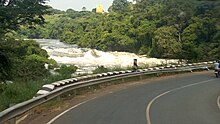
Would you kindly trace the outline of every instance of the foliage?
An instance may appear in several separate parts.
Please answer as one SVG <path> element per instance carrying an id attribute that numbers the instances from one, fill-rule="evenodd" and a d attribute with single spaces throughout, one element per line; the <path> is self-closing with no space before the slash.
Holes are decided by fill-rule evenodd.
<path id="1" fill-rule="evenodd" d="M 194 42 L 186 42 L 182 44 L 182 50 L 179 54 L 180 58 L 184 59 L 185 60 L 190 60 L 187 62 L 196 62 L 198 59 L 199 53 L 198 49 L 199 50 L 193 43 Z"/>
<path id="2" fill-rule="evenodd" d="M 50 60 L 46 59 L 49 57 L 45 51 L 40 48 L 39 44 L 33 41 L 23 40 L 14 40 L 19 38 L 21 36 L 15 32 L 20 28 L 24 28 L 28 29 L 32 28 L 38 24 L 42 24 L 45 22 L 43 16 L 45 14 L 49 12 L 47 9 L 50 7 L 44 5 L 46 0 L 1 0 L 0 5 L 0 58 L 1 56 L 0 63 L 0 81 L 19 79 L 24 80 L 31 80 L 45 77 L 48 73 L 44 66 L 45 63 L 50 63 Z M 43 31 L 39 28 L 39 29 L 31 32 L 38 32 Z M 38 34 L 39 37 L 42 34 Z"/>
<path id="3" fill-rule="evenodd" d="M 109 69 L 103 66 L 98 66 L 94 71 L 93 69 L 93 73 L 96 74 L 109 72 Z"/>
<path id="4" fill-rule="evenodd" d="M 72 73 L 73 74 L 75 71 L 76 73 L 77 67 L 73 65 L 67 65 L 69 66 L 65 65 L 61 65 L 59 69 L 56 70 L 56 72 L 60 73 L 62 75 L 68 75 L 70 78 Z"/>
<path id="5" fill-rule="evenodd" d="M 45 0 L 1 0 L 0 3 L 0 111 L 8 107 L 12 104 L 18 103 L 28 99 L 32 98 L 37 91 L 43 84 L 47 83 L 51 83 L 52 81 L 66 78 L 65 76 L 61 77 L 57 76 L 56 77 L 50 76 L 49 70 L 45 69 L 45 63 L 52 65 L 52 66 L 57 63 L 53 60 L 49 60 L 47 52 L 45 50 L 41 49 L 38 43 L 32 40 L 22 40 L 18 39 L 28 35 L 27 34 L 33 37 L 49 37 L 47 30 L 43 30 L 43 28 L 37 24 L 43 24 L 45 21 L 43 15 L 50 11 L 46 9 L 50 7 L 44 5 Z M 15 32 L 19 29 L 22 31 L 21 34 L 19 32 Z M 59 12 L 53 10 L 54 14 Z M 9 82 L 15 82 L 13 83 L 7 83 Z"/>
<path id="6" fill-rule="evenodd" d="M 0 36 L 3 35 L 7 32 L 11 31 L 12 30 L 17 30 L 21 25 L 25 25 L 29 27 L 30 27 L 36 24 L 43 24 L 44 22 L 44 18 L 41 16 L 47 13 L 47 6 L 44 6 L 45 0 L 5 0 L 1 0 L 0 5 Z"/>
<path id="7" fill-rule="evenodd" d="M 164 58 L 187 59 L 190 61 L 198 61 L 213 60 L 220 57 L 220 54 L 216 54 L 218 50 L 220 26 L 220 2 L 216 1 L 200 0 L 188 0 L 184 1 L 180 0 L 135 0 L 136 4 L 129 3 L 127 0 L 114 0 L 112 5 L 109 9 L 109 13 L 99 14 L 91 11 L 76 11 L 69 8 L 66 12 L 54 10 L 50 8 L 48 9 L 55 14 L 46 15 L 46 24 L 42 27 L 36 25 L 34 30 L 24 27 L 17 33 L 30 38 L 55 38 L 67 43 L 77 44 L 81 47 L 87 47 L 107 51 L 125 51 L 140 54 L 145 54 L 146 56 Z M 186 48 L 188 45 L 191 49 Z M 193 52 L 193 55 L 188 53 Z"/>
<path id="8" fill-rule="evenodd" d="M 103 66 L 98 66 L 94 71 L 93 69 L 93 73 L 96 74 L 104 73 L 109 72 L 117 71 L 121 71 L 125 70 L 125 68 L 117 67 L 107 68 Z"/>
<path id="9" fill-rule="evenodd" d="M 159 58 L 177 58 L 177 56 L 174 56 L 180 51 L 181 47 L 181 43 L 179 42 L 178 41 L 177 34 L 177 30 L 173 27 L 160 27 L 162 28 L 158 28 L 155 32 L 154 42 L 153 49 L 154 51 L 152 52 L 156 55 L 153 56 L 157 56 Z"/>
<path id="10" fill-rule="evenodd" d="M 1 49 L 0 50 L 0 59 L 1 57 L 0 62 L 0 81 L 3 81 L 10 77 L 9 75 L 10 73 L 10 62 L 7 56 L 3 53 Z"/>
<path id="11" fill-rule="evenodd" d="M 46 59 L 50 56 L 48 56 L 46 51 L 41 49 L 39 45 L 39 44 L 34 41 L 28 40 L 24 40 L 4 39 L 6 40 L 0 42 L 0 54 L 1 58 L 0 65 L 1 70 L 0 73 L 1 76 L 0 81 L 9 80 L 14 80 L 16 79 L 28 81 L 29 80 L 33 80 L 37 79 L 42 78 L 48 75 L 48 70 L 45 69 L 44 65 L 45 63 L 52 64 L 57 64 L 52 61 L 53 60 Z"/>
<path id="12" fill-rule="evenodd" d="M 112 11 L 118 12 L 122 12 L 127 10 L 126 9 L 128 6 L 128 1 L 126 0 L 114 0 L 112 4 Z"/>

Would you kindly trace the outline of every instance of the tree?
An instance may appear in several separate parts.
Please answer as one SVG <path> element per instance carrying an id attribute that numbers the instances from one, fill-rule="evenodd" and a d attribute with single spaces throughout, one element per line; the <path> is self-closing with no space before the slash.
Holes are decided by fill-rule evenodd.
<path id="1" fill-rule="evenodd" d="M 57 64 L 52 61 L 47 59 L 49 57 L 46 51 L 40 48 L 39 44 L 34 41 L 28 40 L 5 39 L 4 41 L 0 42 L 0 58 L 1 56 L 0 63 L 0 72 L 1 78 L 0 76 L 0 81 L 20 79 L 18 80 L 26 80 L 24 81 L 31 80 L 40 79 L 48 75 L 48 70 L 45 69 L 44 65 L 45 63 L 52 64 Z"/>
<path id="2" fill-rule="evenodd" d="M 9 76 L 10 72 L 10 61 L 6 55 L 3 51 L 3 50 L 0 49 L 0 59 L 1 57 L 0 62 L 0 81 L 5 81 L 5 80 L 10 78 L 10 74 Z"/>
<path id="3" fill-rule="evenodd" d="M 65 65 L 61 65 L 60 68 L 61 69 L 55 70 L 62 75 L 68 75 L 66 76 L 71 77 L 71 73 L 72 75 L 75 71 L 76 73 L 77 67 L 73 65 L 67 65 L 69 66 Z"/>
<path id="4" fill-rule="evenodd" d="M 99 14 L 94 13 L 95 8 L 93 12 L 87 11 L 75 11 L 70 9 L 65 12 L 54 15 L 45 16 L 48 23 L 46 23 L 44 27 L 35 26 L 35 30 L 26 27 L 21 31 L 22 35 L 27 35 L 32 37 L 55 38 L 61 39 L 61 41 L 78 45 L 81 47 L 88 47 L 108 51 L 108 50 L 127 51 L 147 55 L 150 57 L 175 58 L 187 58 L 188 55 L 190 60 L 194 57 L 203 60 L 212 58 L 206 57 L 202 57 L 201 53 L 206 56 L 211 56 L 215 59 L 217 57 L 219 40 L 218 34 L 220 25 L 220 1 L 202 0 L 188 0 L 184 1 L 180 0 L 135 0 L 137 4 L 132 4 L 125 0 L 114 0 L 113 4 L 109 9 L 109 13 Z M 197 55 L 197 52 L 192 56 L 188 53 L 187 46 L 193 49 L 192 52 L 200 51 Z M 51 8 L 50 11 L 54 12 Z"/>
<path id="5" fill-rule="evenodd" d="M 182 43 L 178 42 L 177 34 L 177 30 L 173 27 L 169 26 L 163 26 L 165 27 L 158 28 L 155 32 L 155 36 L 153 40 L 153 49 L 152 53 L 155 57 L 164 58 L 177 58 L 177 55 L 181 49 L 181 44 Z"/>
<path id="6" fill-rule="evenodd" d="M 43 15 L 47 13 L 47 6 L 43 5 L 44 4 L 46 0 L 1 0 L 0 3 L 0 40 L 1 45 L 0 46 L 0 54 L 1 58 L 0 65 L 0 69 L 1 81 L 5 81 L 5 80 L 10 78 L 11 80 L 10 76 L 17 77 L 11 72 L 17 70 L 14 68 L 15 62 L 14 64 L 15 60 L 19 61 L 25 58 L 20 58 L 21 56 L 24 57 L 28 54 L 27 51 L 28 46 L 24 45 L 22 41 L 17 41 L 12 38 L 14 37 L 7 37 L 6 33 L 17 30 L 22 26 L 32 27 L 36 24 L 43 24 L 44 20 Z M 31 52 L 38 52 L 37 49 L 33 49 L 31 50 L 35 50 Z M 25 59 L 23 62 L 21 61 L 22 64 L 25 63 Z M 36 66 L 37 67 L 41 68 L 42 67 Z M 34 66 L 37 65 L 36 63 Z"/>
<path id="7" fill-rule="evenodd" d="M 187 60 L 189 62 L 194 62 L 198 61 L 200 51 L 199 50 L 193 42 L 185 42 L 182 44 L 182 48 L 181 50 L 178 54 L 179 58 L 185 60 Z"/>
<path id="8" fill-rule="evenodd" d="M 133 47 L 135 43 L 134 39 L 132 39 L 125 35 L 123 35 L 118 32 L 109 33 L 105 32 L 105 35 L 104 33 L 101 40 L 102 46 L 104 46 L 105 49 L 103 50 L 110 51 L 123 51 L 130 52 L 134 51 L 134 47 Z"/>
<path id="9" fill-rule="evenodd" d="M 183 33 L 182 34 L 183 38 L 183 42 L 188 41 L 192 41 L 198 44 L 198 43 L 207 42 L 212 42 L 214 36 L 217 31 L 217 29 L 215 19 L 211 18 L 212 19 L 205 17 L 192 17 L 190 21 L 190 23 L 188 27 L 184 29 Z"/>
<path id="10" fill-rule="evenodd" d="M 92 11 L 94 13 L 96 13 L 96 8 L 93 8 Z"/>
<path id="11" fill-rule="evenodd" d="M 194 14 L 195 5 L 193 0 L 188 0 L 184 1 L 180 0 L 165 0 L 164 4 L 165 4 L 162 11 L 165 12 L 162 15 L 162 20 L 161 20 L 163 24 L 171 26 L 175 26 L 178 32 L 177 31 L 178 37 L 178 41 L 182 42 L 182 33 L 184 29 L 188 26 L 188 22 L 190 19 Z"/>
<path id="12" fill-rule="evenodd" d="M 8 0 L 1 0 L 0 5 L 0 35 L 4 35 L 7 32 L 11 30 L 17 30 L 21 25 L 32 26 L 35 24 L 43 24 L 44 22 L 44 20 L 43 15 L 47 13 L 47 6 L 43 5 L 46 1 L 47 0 L 10 0 L 7 2 Z"/>
<path id="13" fill-rule="evenodd" d="M 140 48 L 139 53 L 144 54 L 148 54 L 149 56 L 149 53 L 152 47 L 152 40 L 154 36 L 154 32 L 156 31 L 156 23 L 157 25 L 156 21 L 152 21 L 144 20 L 146 21 L 141 21 L 141 25 L 137 27 L 139 28 L 136 29 L 137 33 L 137 37 L 136 38 L 137 40 L 136 47 Z"/>
<path id="14" fill-rule="evenodd" d="M 82 11 L 86 11 L 86 7 L 82 7 Z"/>
<path id="15" fill-rule="evenodd" d="M 119 12 L 121 12 L 125 11 L 128 5 L 128 1 L 126 0 L 114 0 L 112 6 L 112 11 Z"/>

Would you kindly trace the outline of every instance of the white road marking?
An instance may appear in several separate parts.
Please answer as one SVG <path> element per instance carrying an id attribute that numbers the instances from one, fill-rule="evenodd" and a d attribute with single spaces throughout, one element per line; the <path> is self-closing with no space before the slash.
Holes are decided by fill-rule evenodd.
<path id="1" fill-rule="evenodd" d="M 96 97 L 95 96 L 94 98 L 87 100 L 76 105 L 66 110 L 60 114 L 58 115 L 47 123 L 47 124 L 51 124 L 57 119 L 69 111 L 77 107 L 90 101 L 94 99 L 96 99 Z"/>
<path id="2" fill-rule="evenodd" d="M 23 120 L 29 116 L 29 114 L 26 115 L 21 118 L 17 120 L 16 119 L 16 124 L 18 124 L 23 121 Z"/>
<path id="3" fill-rule="evenodd" d="M 210 82 L 211 81 L 215 80 L 217 79 L 212 79 L 210 80 L 204 81 L 191 84 L 177 88 L 167 91 L 155 97 L 153 97 L 155 98 L 151 100 L 147 106 L 146 110 L 146 114 L 147 124 L 151 124 L 150 114 L 150 110 L 152 105 L 156 100 L 165 95 L 171 92 L 183 89 L 189 87 L 201 84 Z M 220 109 L 220 104 L 218 101 L 218 105 Z M 220 99 L 220 95 L 219 98 L 217 99 Z"/>
<path id="4" fill-rule="evenodd" d="M 217 101 L 218 108 L 220 109 L 220 96 L 218 96 Z"/>

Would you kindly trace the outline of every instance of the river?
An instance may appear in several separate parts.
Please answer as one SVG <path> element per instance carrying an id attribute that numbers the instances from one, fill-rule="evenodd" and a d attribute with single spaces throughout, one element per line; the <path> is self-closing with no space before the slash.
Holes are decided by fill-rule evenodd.
<path id="1" fill-rule="evenodd" d="M 54 59 L 59 64 L 73 64 L 79 67 L 79 68 L 76 73 L 90 73 L 98 66 L 102 66 L 111 68 L 118 67 L 122 68 L 131 67 L 133 64 L 134 59 L 137 59 L 138 65 L 148 67 L 162 64 L 167 62 L 170 63 L 175 63 L 178 61 L 174 60 L 169 60 L 167 61 L 163 59 L 152 58 L 148 58 L 143 56 L 137 55 L 133 53 L 123 52 L 116 52 L 118 51 L 112 52 L 105 52 L 94 49 L 84 48 L 80 48 L 76 45 L 72 45 L 63 43 L 58 40 L 52 39 L 37 39 L 36 41 L 40 44 L 41 48 L 46 50 L 51 59 Z"/>

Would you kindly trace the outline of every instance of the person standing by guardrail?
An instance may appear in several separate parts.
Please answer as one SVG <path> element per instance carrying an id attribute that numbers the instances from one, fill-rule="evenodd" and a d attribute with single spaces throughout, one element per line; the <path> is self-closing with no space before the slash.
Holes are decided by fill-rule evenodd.
<path id="1" fill-rule="evenodd" d="M 138 68 L 137 59 L 134 59 L 133 68 L 133 69 L 135 72 Z"/>
<path id="2" fill-rule="evenodd" d="M 216 71 L 220 71 L 219 66 L 220 68 L 220 61 L 216 60 L 216 62 L 214 64 L 214 68 Z"/>
<path id="3" fill-rule="evenodd" d="M 220 74 L 220 60 L 218 60 L 218 74 Z"/>
<path id="4" fill-rule="evenodd" d="M 217 78 L 220 73 L 220 61 L 216 60 L 216 62 L 214 64 L 214 68 L 216 76 Z"/>

